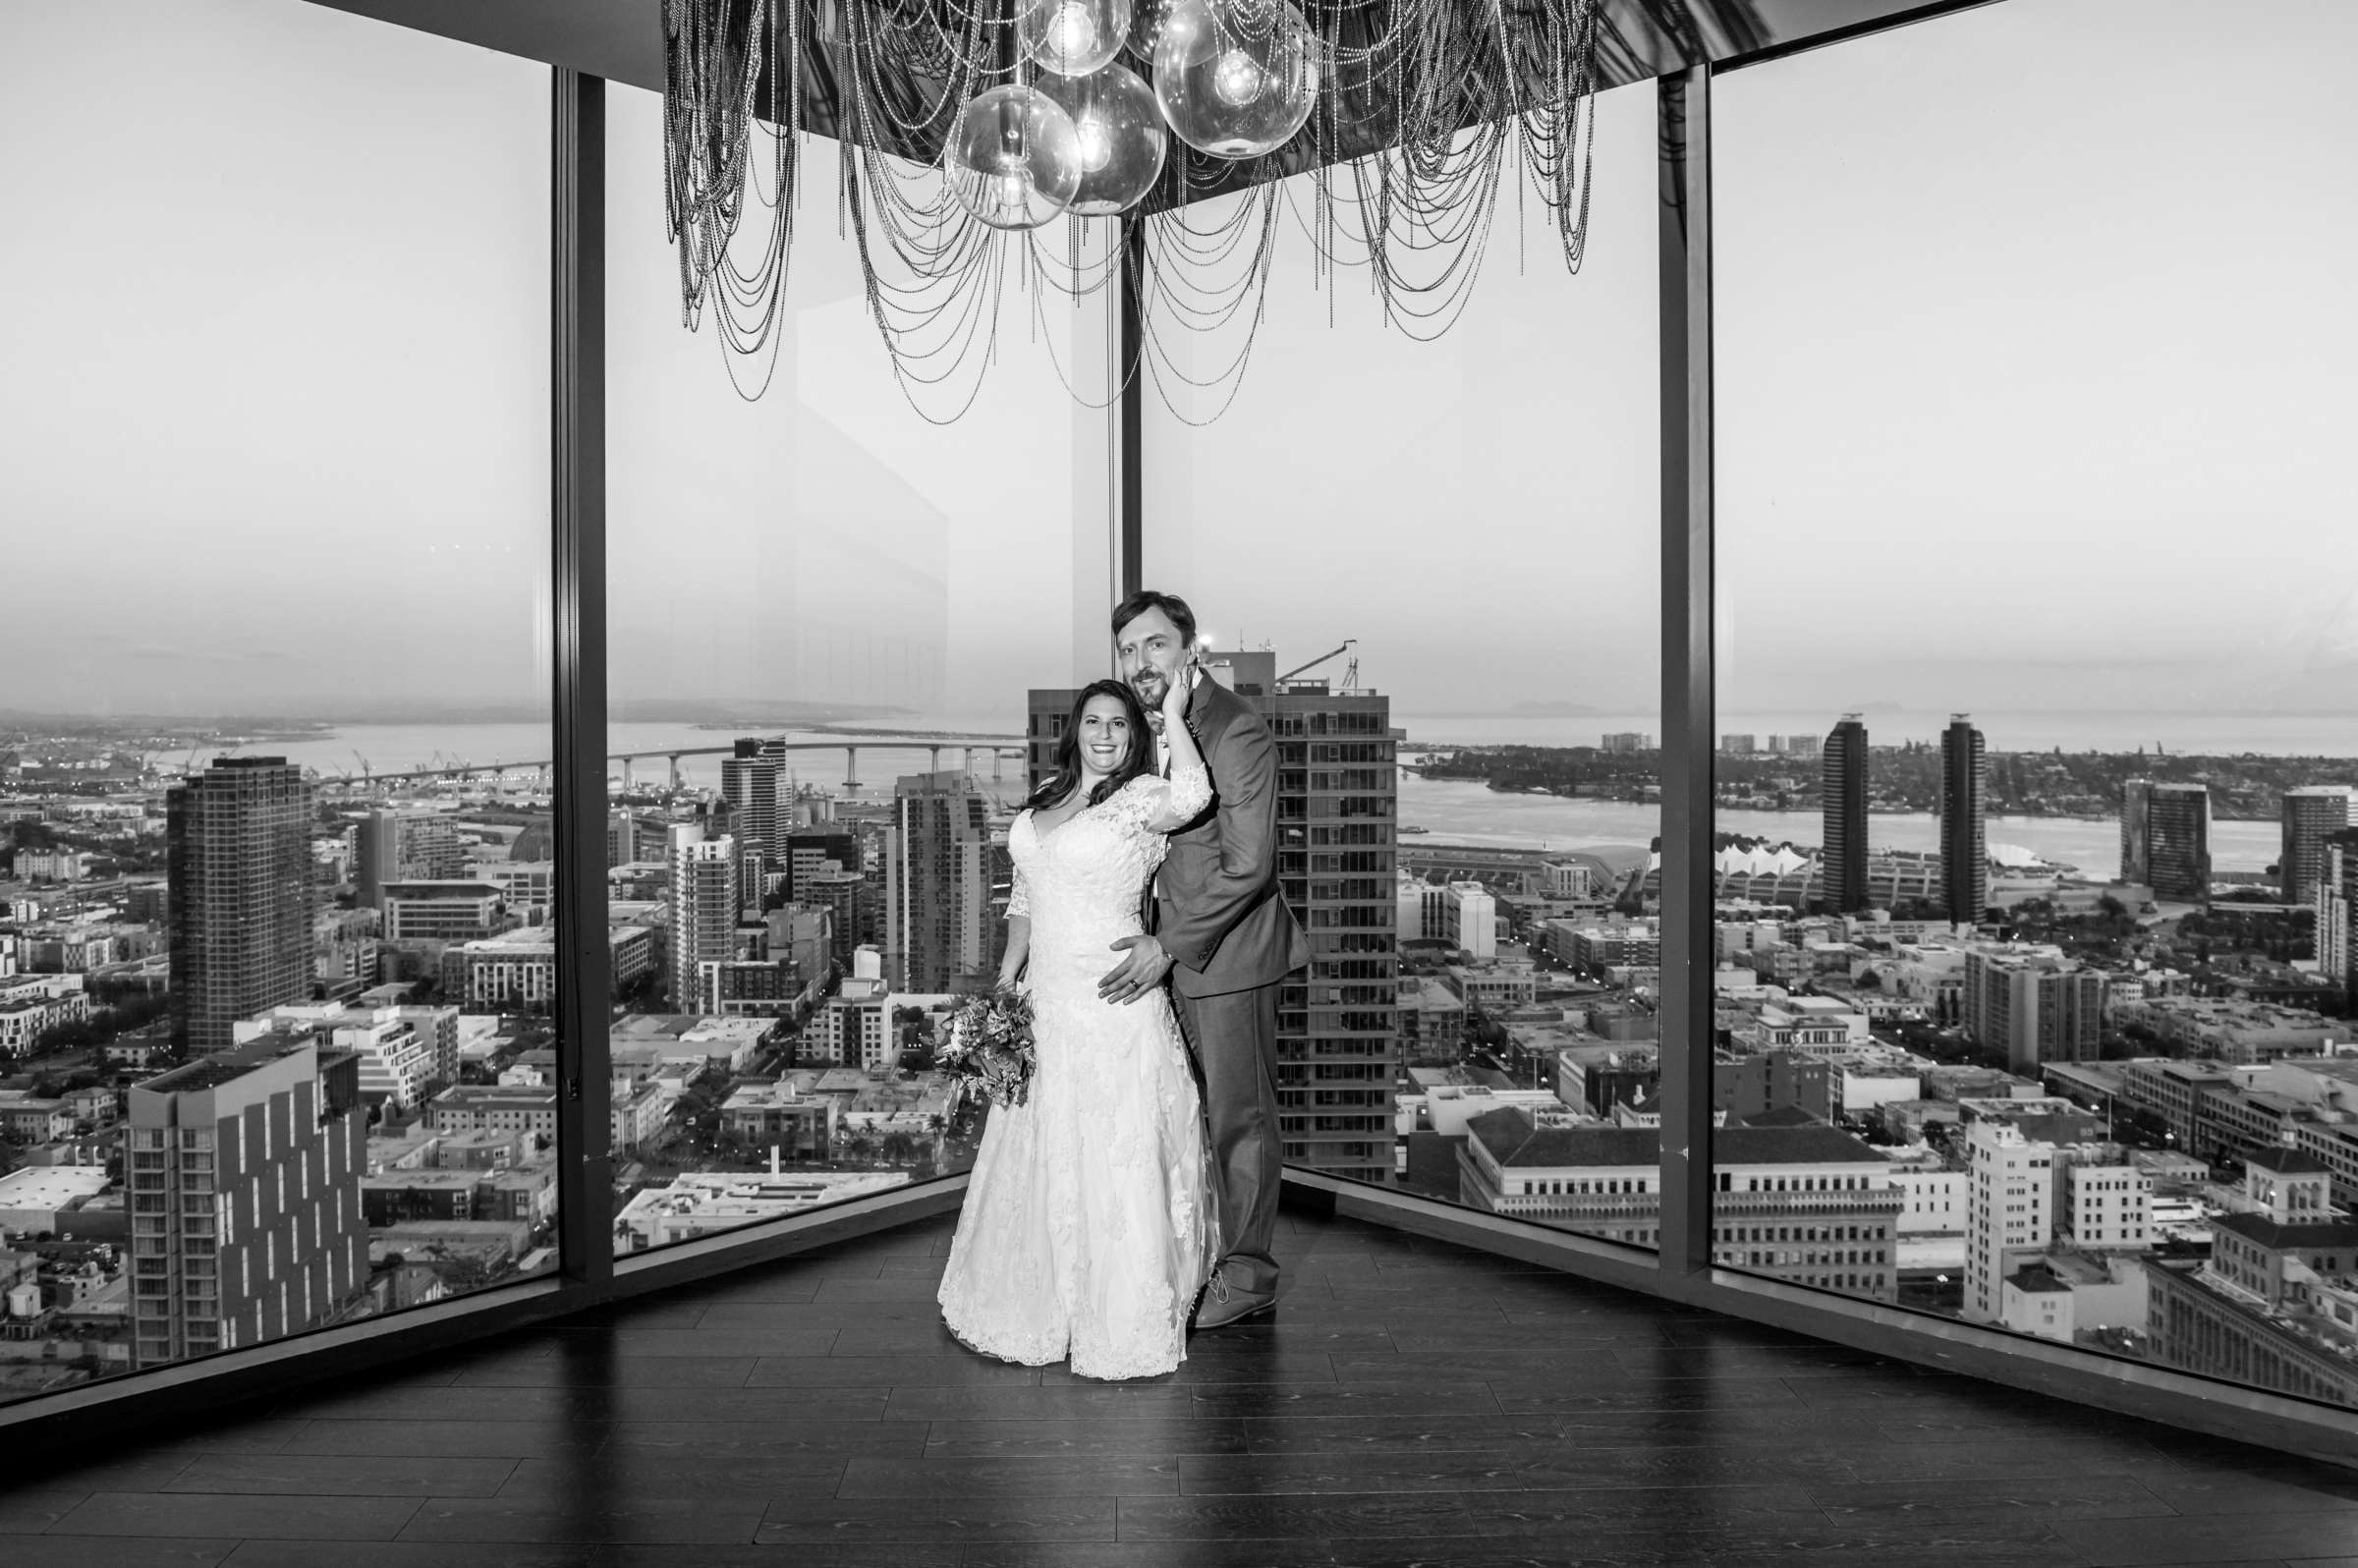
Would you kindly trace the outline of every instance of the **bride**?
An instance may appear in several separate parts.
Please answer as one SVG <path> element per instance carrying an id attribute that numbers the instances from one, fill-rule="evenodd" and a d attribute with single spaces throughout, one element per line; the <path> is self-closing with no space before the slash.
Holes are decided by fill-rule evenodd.
<path id="1" fill-rule="evenodd" d="M 1160 713 L 1171 777 L 1154 777 L 1146 712 L 1130 687 L 1107 679 L 1081 692 L 1059 745 L 1053 773 L 1033 793 L 1009 833 L 1014 879 L 1000 981 L 1029 980 L 1038 1061 L 1026 1103 L 990 1108 L 938 1298 L 948 1329 L 973 1350 L 1033 1367 L 1069 1358 L 1074 1374 L 1104 1379 L 1165 1374 L 1183 1360 L 1189 1311 L 1218 1255 L 1198 1089 L 1167 993 L 1153 990 L 1132 1005 L 1100 1001 L 1097 987 L 1118 939 L 1142 932 L 1142 901 L 1173 831 L 1200 816 L 1212 799 L 1208 776 L 1184 717 L 1189 682 L 1171 680 Z"/>

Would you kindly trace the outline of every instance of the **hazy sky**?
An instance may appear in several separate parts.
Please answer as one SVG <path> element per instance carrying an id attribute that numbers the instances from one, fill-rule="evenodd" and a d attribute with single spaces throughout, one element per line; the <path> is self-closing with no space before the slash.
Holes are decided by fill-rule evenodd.
<path id="1" fill-rule="evenodd" d="M 2234 28 L 2194 0 L 2074 0 L 2006 3 L 1728 77 L 1716 88 L 1723 705 L 2358 707 L 2358 574 L 2349 563 L 2358 314 L 2338 274 L 2358 248 L 2357 113 L 2340 73 L 2358 53 L 2358 9 L 2339 0 L 2252 0 Z M 536 702 L 545 691 L 546 69 L 289 0 L 117 0 L 106 7 L 0 7 L 0 708 L 342 711 L 399 702 Z M 1148 450 L 1150 578 L 1193 596 L 1212 630 L 1305 657 L 1356 636 L 1366 679 L 1418 712 L 1556 701 L 1645 711 L 1657 688 L 1653 92 L 1638 86 L 1600 99 L 1589 263 L 1567 279 L 1536 218 L 1519 266 L 1511 193 L 1471 312 L 1436 345 L 1388 332 L 1346 272 L 1331 331 L 1302 236 L 1287 234 L 1244 393 L 1208 431 L 1154 414 Z M 902 403 L 835 227 L 832 148 L 809 150 L 786 360 L 765 401 L 739 401 L 710 333 L 684 333 L 660 201 L 656 97 L 612 89 L 611 447 L 616 697 L 907 701 L 972 714 L 1070 677 L 1076 530 L 1094 524 L 1073 468 L 1090 432 L 1018 320 L 971 416 L 936 428 Z"/>

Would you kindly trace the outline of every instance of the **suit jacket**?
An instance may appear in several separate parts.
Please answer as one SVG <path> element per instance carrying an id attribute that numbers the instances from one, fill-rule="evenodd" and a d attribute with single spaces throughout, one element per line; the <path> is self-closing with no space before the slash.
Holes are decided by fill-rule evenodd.
<path id="1" fill-rule="evenodd" d="M 1306 936 L 1279 890 L 1277 870 L 1277 755 L 1268 726 L 1248 702 L 1205 674 L 1191 692 L 1184 719 L 1205 758 L 1214 793 L 1213 803 L 1198 819 L 1172 834 L 1148 924 L 1174 962 L 1173 984 L 1183 995 L 1202 997 L 1269 985 L 1310 961 Z"/>

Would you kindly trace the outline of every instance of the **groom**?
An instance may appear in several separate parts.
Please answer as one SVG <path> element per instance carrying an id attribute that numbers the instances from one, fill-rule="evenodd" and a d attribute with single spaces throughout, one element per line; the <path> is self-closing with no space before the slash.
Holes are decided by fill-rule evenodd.
<path id="1" fill-rule="evenodd" d="M 1211 679 L 1195 662 L 1196 621 L 1184 599 L 1147 589 L 1124 600 L 1111 617 L 1119 670 L 1156 725 L 1171 683 L 1187 683 L 1185 719 L 1209 771 L 1216 802 L 1201 818 L 1173 834 L 1148 914 L 1149 934 L 1122 940 L 1127 956 L 1099 984 L 1109 1001 L 1133 1002 L 1171 977 L 1179 1020 L 1203 1075 L 1223 1254 L 1195 1317 L 1197 1327 L 1219 1327 L 1266 1310 L 1276 1301 L 1278 1268 L 1270 1251 L 1283 1169 L 1276 1092 L 1277 991 L 1281 978 L 1309 962 L 1307 938 L 1279 892 L 1276 860 L 1277 756 L 1269 728 L 1249 703 Z"/>

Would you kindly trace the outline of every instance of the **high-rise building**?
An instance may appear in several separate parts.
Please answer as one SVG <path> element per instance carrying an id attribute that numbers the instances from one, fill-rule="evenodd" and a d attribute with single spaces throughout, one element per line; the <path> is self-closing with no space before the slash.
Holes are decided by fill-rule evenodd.
<path id="1" fill-rule="evenodd" d="M 1749 733 L 1730 733 L 1720 736 L 1719 749 L 1722 754 L 1733 756 L 1752 756 L 1758 750 L 1757 735 Z"/>
<path id="2" fill-rule="evenodd" d="M 787 832 L 783 854 L 787 876 L 786 893 L 789 900 L 803 902 L 802 891 L 806 880 L 823 872 L 863 874 L 864 856 L 857 836 L 851 832 L 834 829 L 803 828 Z"/>
<path id="3" fill-rule="evenodd" d="M 1653 735 L 1641 732 L 1614 732 L 1604 734 L 1600 741 L 1600 751 L 1613 754 L 1631 754 L 1654 750 L 1656 744 Z"/>
<path id="4" fill-rule="evenodd" d="M 2096 1060 L 2100 1051 L 2106 978 L 2066 958 L 2058 947 L 2040 946 L 1999 950 L 1976 948 L 1965 954 L 1961 999 L 1962 1023 L 1970 1038 L 1985 1049 L 2004 1051 L 2011 1070 L 2032 1071 L 2047 1063 Z"/>
<path id="5" fill-rule="evenodd" d="M 2353 942 L 2353 912 L 2358 909 L 2358 829 L 2346 829 L 2329 836 L 2322 850 L 2323 865 L 2314 892 L 2316 953 L 2322 976 L 2342 985 L 2348 998 L 2358 1001 L 2358 945 Z"/>
<path id="6" fill-rule="evenodd" d="M 855 872 L 808 872 L 800 881 L 794 902 L 798 907 L 828 912 L 829 951 L 834 963 L 848 972 L 856 949 L 866 944 L 882 950 L 884 894 L 880 885 Z"/>
<path id="7" fill-rule="evenodd" d="M 2126 883 L 2151 886 L 2149 823 L 2152 780 L 2130 779 L 2123 782 L 2120 824 L 2119 879 Z"/>
<path id="8" fill-rule="evenodd" d="M 1036 789 L 1053 771 L 1055 756 L 1079 691 L 1075 688 L 1044 688 L 1028 691 L 1027 747 L 1027 791 Z"/>
<path id="9" fill-rule="evenodd" d="M 632 864 L 642 859 L 642 852 L 647 833 L 634 813 L 627 810 L 616 810 L 609 813 L 607 824 L 607 863 L 609 868 Z"/>
<path id="10" fill-rule="evenodd" d="M 669 991 L 673 1008 L 688 1009 L 696 1005 L 702 964 L 734 959 L 739 900 L 739 848 L 731 834 L 707 837 L 702 827 L 692 822 L 672 825 L 668 842 Z"/>
<path id="11" fill-rule="evenodd" d="M 455 822 L 445 813 L 420 810 L 373 810 L 358 824 L 355 872 L 358 902 L 381 908 L 385 885 L 400 882 L 454 879 L 465 876 L 471 851 L 461 842 Z"/>
<path id="12" fill-rule="evenodd" d="M 1963 1286 L 1963 1315 L 1968 1320 L 1994 1324 L 2003 1318 L 2003 1281 L 2018 1265 L 2045 1251 L 2053 1241 L 2056 1150 L 2052 1145 L 2032 1141 L 2010 1122 L 1983 1118 L 1968 1128 L 1967 1243 Z"/>
<path id="13" fill-rule="evenodd" d="M 1359 688 L 1336 690 L 1321 678 L 1276 683 L 1274 651 L 1254 650 L 1215 655 L 1211 674 L 1263 709 L 1278 749 L 1278 874 L 1284 895 L 1307 930 L 1312 955 L 1308 971 L 1287 976 L 1279 987 L 1279 1129 L 1287 1162 L 1375 1184 L 1396 1179 L 1394 1098 L 1398 1065 L 1398 952 L 1396 934 L 1397 769 L 1386 696 Z"/>
<path id="14" fill-rule="evenodd" d="M 359 1054 L 266 1035 L 246 1046 L 205 1057 L 130 1089 L 125 1138 L 131 1218 L 134 1364 L 140 1368 L 258 1343 L 333 1320 L 366 1287 L 368 1239 L 360 1196 L 366 1154 Z"/>
<path id="15" fill-rule="evenodd" d="M 2313 902 L 2318 882 L 2326 875 L 2326 846 L 2330 836 L 2349 828 L 2349 793 L 2339 786 L 2307 786 L 2287 790 L 2282 797 L 2279 882 L 2286 903 L 2299 904 Z"/>
<path id="16" fill-rule="evenodd" d="M 2157 899 L 2203 903 L 2208 898 L 2211 868 L 2209 845 L 2210 802 L 2206 784 L 2160 783 L 2146 778 L 2124 781 L 2121 825 L 2121 880 L 2152 886 Z"/>
<path id="17" fill-rule="evenodd" d="M 270 1007 L 306 999 L 310 985 L 313 897 L 309 842 L 314 812 L 313 788 L 281 757 L 221 757 L 167 793 L 171 1017 L 174 1038 L 196 1054 L 230 1046 L 236 1022 Z"/>
<path id="18" fill-rule="evenodd" d="M 1970 924 L 1981 920 L 1988 902 L 1989 887 L 1986 831 L 1987 767 L 1984 736 L 1965 715 L 1955 715 L 1942 736 L 1942 766 L 1939 799 L 1939 836 L 1946 917 L 1951 923 Z"/>
<path id="19" fill-rule="evenodd" d="M 1493 960 L 1497 957 L 1496 934 L 1497 918 L 1495 900 L 1492 894 L 1479 883 L 1463 883 L 1452 886 L 1453 904 L 1452 938 L 1459 949 L 1478 961 Z"/>
<path id="20" fill-rule="evenodd" d="M 973 778 L 962 770 L 903 776 L 896 783 L 895 815 L 885 866 L 886 943 L 883 955 L 886 980 L 896 992 L 942 993 L 987 986 L 998 955 L 997 910 L 1004 841 L 994 844 L 986 802 Z"/>
<path id="21" fill-rule="evenodd" d="M 1822 758 L 1822 805 L 1823 901 L 1831 913 L 1849 914 L 1867 907 L 1867 852 L 1868 731 L 1860 718 L 1845 715 L 1826 736 Z"/>
<path id="22" fill-rule="evenodd" d="M 785 755 L 780 742 L 739 738 L 734 744 L 734 755 L 722 761 L 722 795 L 730 809 L 730 830 L 737 839 L 741 856 L 759 857 L 761 869 L 776 869 L 783 858 L 785 823 L 780 814 L 784 802 Z"/>

